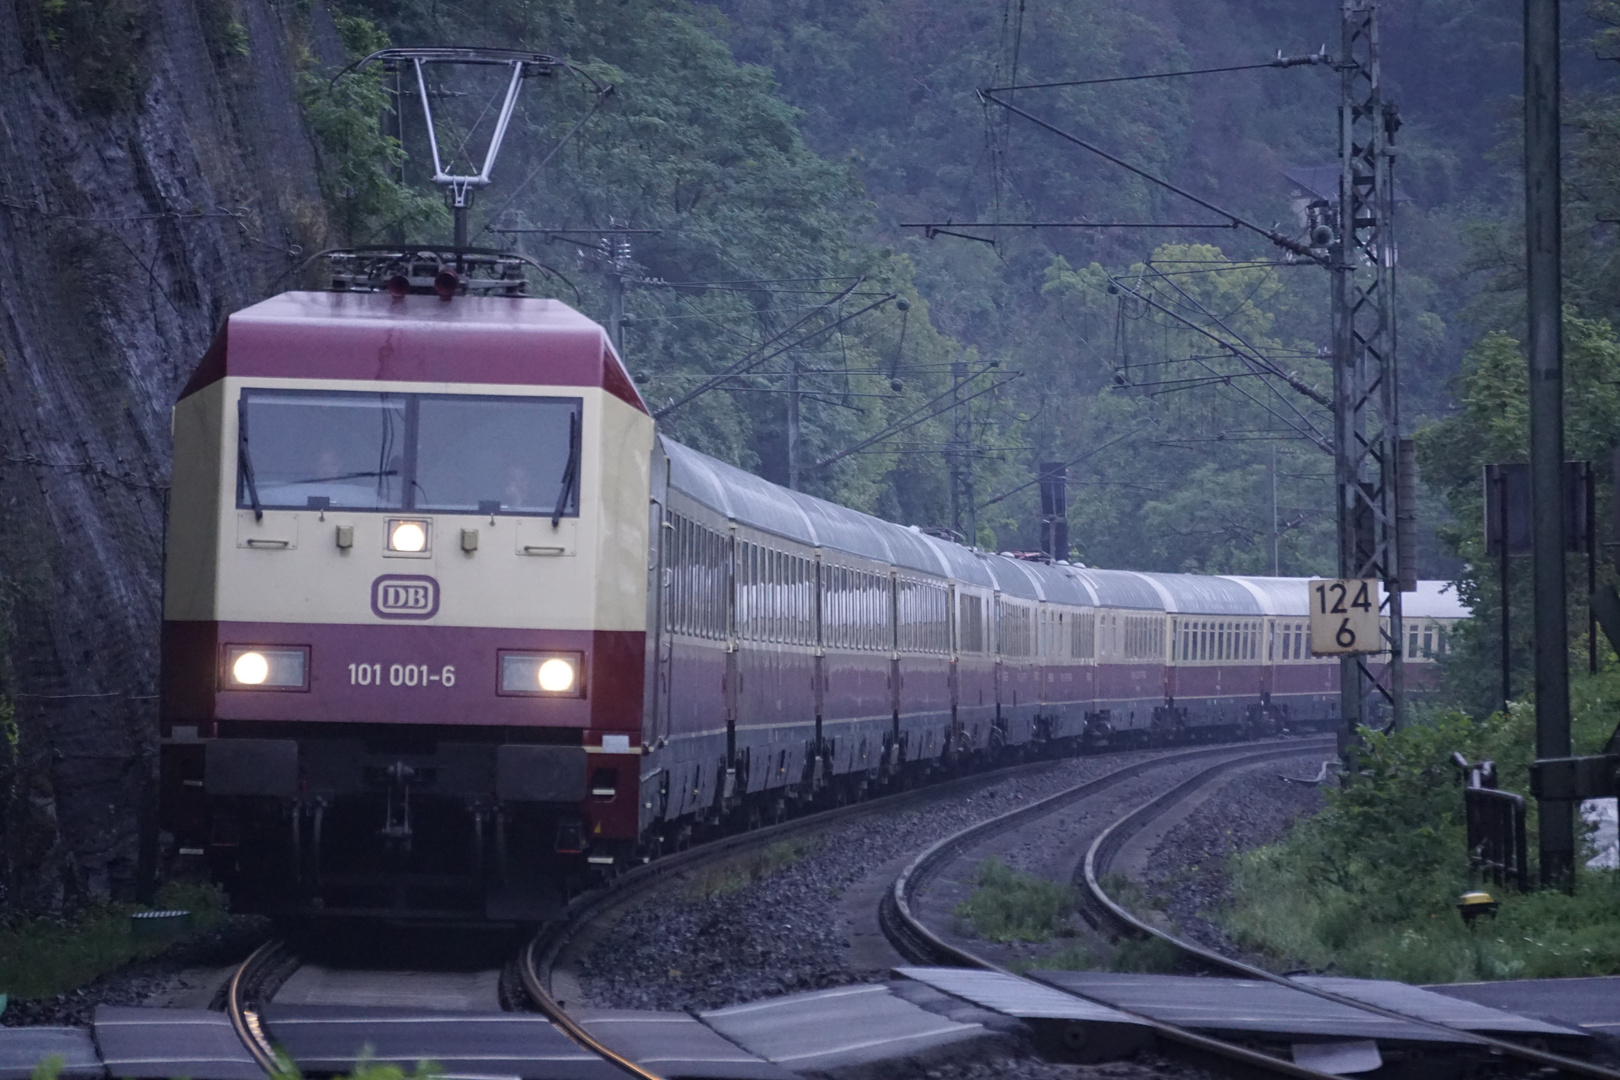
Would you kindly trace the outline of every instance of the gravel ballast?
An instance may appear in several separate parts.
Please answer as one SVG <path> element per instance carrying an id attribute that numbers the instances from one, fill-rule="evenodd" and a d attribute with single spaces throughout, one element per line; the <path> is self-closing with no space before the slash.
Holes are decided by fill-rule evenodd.
<path id="1" fill-rule="evenodd" d="M 1154 849 L 1141 883 L 1154 906 L 1168 917 L 1179 934 L 1216 951 L 1252 962 L 1258 960 L 1227 937 L 1217 921 L 1218 912 L 1230 902 L 1230 881 L 1225 869 L 1231 855 L 1261 847 L 1280 839 L 1299 818 L 1316 812 L 1323 804 L 1322 787 L 1284 779 L 1316 776 L 1322 760 L 1321 754 L 1280 760 L 1245 772 L 1222 784 L 1169 830 Z"/>
<path id="2" fill-rule="evenodd" d="M 728 890 L 705 896 L 673 884 L 625 911 L 575 963 L 573 974 L 587 1003 L 601 1007 L 678 1010 L 715 1008 L 781 994 L 884 979 L 889 972 L 850 964 L 845 948 L 850 932 L 839 905 L 842 893 L 874 870 L 973 824 L 1164 752 L 1136 752 L 1065 759 L 1018 777 L 987 777 L 980 786 L 946 801 L 828 826 L 819 836 L 819 845 L 785 866 Z"/>

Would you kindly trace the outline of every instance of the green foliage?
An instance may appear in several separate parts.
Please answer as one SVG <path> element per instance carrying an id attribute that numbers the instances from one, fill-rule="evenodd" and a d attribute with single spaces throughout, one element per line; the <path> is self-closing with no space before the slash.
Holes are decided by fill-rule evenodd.
<path id="1" fill-rule="evenodd" d="M 251 51 L 249 34 L 241 18 L 240 0 L 199 0 L 199 13 L 205 38 L 216 58 L 223 60 L 248 57 Z"/>
<path id="2" fill-rule="evenodd" d="M 362 1056 L 351 1072 L 338 1080 L 433 1080 L 444 1075 L 444 1069 L 436 1063 L 423 1061 L 408 1071 L 397 1065 L 380 1063 L 370 1060 L 369 1056 Z M 270 1080 L 302 1080 L 302 1074 L 294 1061 L 278 1051 Z"/>
<path id="3" fill-rule="evenodd" d="M 1081 940 L 1070 940 L 1054 952 L 1046 953 L 1034 958 L 1016 958 L 1007 962 L 1009 970 L 1021 974 L 1032 971 L 1074 971 L 1095 970 L 1108 967 L 1107 959 L 1099 957 L 1098 953 Z"/>
<path id="4" fill-rule="evenodd" d="M 1075 890 L 1005 866 L 992 856 L 979 865 L 974 893 L 956 907 L 954 914 L 982 939 L 1001 942 L 1046 942 L 1058 933 L 1075 904 Z"/>
<path id="5" fill-rule="evenodd" d="M 1458 408 L 1451 416 L 1423 427 L 1416 436 L 1420 473 L 1428 485 L 1444 498 L 1454 520 L 1439 535 L 1465 562 L 1458 576 L 1459 596 L 1471 606 L 1477 617 L 1462 625 L 1444 672 L 1451 699 L 1480 714 L 1499 704 L 1499 640 L 1502 608 L 1497 559 L 1484 551 L 1482 470 L 1487 463 L 1526 461 L 1528 440 L 1528 374 L 1520 343 L 1499 330 L 1485 335 L 1467 354 L 1457 381 Z M 1620 341 L 1607 321 L 1582 318 L 1567 309 L 1564 318 L 1565 441 L 1567 458 L 1592 460 L 1598 475 L 1598 521 L 1611 520 L 1612 452 L 1620 425 Z M 1572 556 L 1567 559 L 1571 641 L 1584 644 L 1586 621 L 1584 556 Z M 1529 688 L 1530 619 L 1511 619 L 1516 687 Z M 1510 572 L 1517 581 L 1509 605 L 1519 612 L 1530 612 L 1530 576 L 1522 564 Z"/>
<path id="6" fill-rule="evenodd" d="M 30 1080 L 56 1080 L 61 1075 L 65 1068 L 65 1060 L 59 1055 L 50 1055 L 37 1064 L 30 1074 Z"/>
<path id="7" fill-rule="evenodd" d="M 1119 941 L 1109 959 L 1110 970 L 1122 972 L 1173 974 L 1184 970 L 1180 951 L 1167 941 L 1156 936 L 1126 938 Z"/>
<path id="8" fill-rule="evenodd" d="M 359 244 L 385 242 L 389 233 L 410 234 L 442 226 L 449 218 L 438 199 L 398 181 L 398 170 L 405 154 L 398 140 L 382 133 L 379 117 L 391 106 L 391 96 L 379 67 L 346 75 L 335 82 L 317 68 L 312 57 L 305 53 L 301 63 L 300 98 L 308 124 L 320 147 L 321 187 L 326 202 L 348 243 Z M 388 35 L 362 17 L 337 14 L 333 17 L 348 56 L 356 60 L 388 45 Z"/>
<path id="9" fill-rule="evenodd" d="M 107 113 L 130 107 L 140 99 L 145 79 L 142 61 L 146 22 L 151 17 L 141 0 L 39 0 L 34 15 L 44 45 L 62 65 L 80 105 L 93 112 Z M 23 4 L 19 13 L 27 15 Z"/>
<path id="10" fill-rule="evenodd" d="M 1477 886 L 1466 856 L 1461 781 L 1448 756 L 1458 750 L 1470 760 L 1495 760 L 1503 789 L 1526 791 L 1533 744 L 1534 711 L 1517 702 L 1509 712 L 1477 721 L 1458 711 L 1438 711 L 1394 735 L 1365 732 L 1364 777 L 1349 788 L 1329 791 L 1324 811 L 1300 823 L 1281 843 L 1234 857 L 1231 864 L 1235 903 L 1222 919 L 1234 938 L 1285 965 L 1337 970 L 1352 975 L 1422 982 L 1613 973 L 1620 970 L 1620 874 L 1583 870 L 1575 896 L 1549 892 L 1525 896 L 1491 888 L 1502 907 L 1495 919 L 1467 930 L 1453 907 L 1459 894 Z M 1574 720 L 1578 752 L 1591 752 L 1612 730 L 1620 673 L 1581 681 Z"/>
<path id="11" fill-rule="evenodd" d="M 502 215 L 501 226 L 660 229 L 632 240 L 626 350 L 631 371 L 655 408 L 733 362 L 860 274 L 863 292 L 897 291 L 914 304 L 904 320 L 889 307 L 818 338 L 670 415 L 662 426 L 677 438 L 778 481 L 787 479 L 785 365 L 805 367 L 801 465 L 832 456 L 942 393 L 949 364 L 972 357 L 1023 378 L 965 407 L 974 486 L 983 507 L 973 539 L 993 548 L 1035 547 L 1036 490 L 989 501 L 1030 479 L 1035 462 L 1086 457 L 1071 470 L 1074 553 L 1089 562 L 1144 569 L 1303 574 L 1333 567 L 1330 458 L 1288 425 L 1332 429 L 1322 404 L 1253 373 L 1171 317 L 1106 290 L 1109 272 L 1124 275 L 1175 312 L 1227 327 L 1319 391 L 1330 386 L 1317 349 L 1328 342 L 1325 278 L 1314 265 L 1280 264 L 1276 248 L 1248 233 L 1199 230 L 996 231 L 994 247 L 944 236 L 930 241 L 896 223 L 919 220 L 1190 221 L 1187 203 L 979 101 L 977 87 L 1217 65 L 1310 47 L 1337 34 L 1334 9 L 1264 0 L 1172 0 L 1150 13 L 1110 0 L 998 9 L 952 0 L 718 0 L 713 8 L 658 0 L 492 0 L 479 6 L 422 0 L 346 0 L 343 6 L 403 42 L 451 41 L 536 48 L 570 57 L 618 91 L 543 171 L 536 166 L 592 104 L 588 91 L 569 77 L 527 87 L 491 192 L 472 212 L 475 232 L 522 177 L 535 179 Z M 1403 102 L 1400 321 L 1406 422 L 1447 412 L 1450 376 L 1475 328 L 1459 317 L 1483 279 L 1455 272 L 1470 250 L 1470 228 L 1515 212 L 1514 181 L 1488 160 L 1503 138 L 1489 110 L 1518 91 L 1507 56 L 1519 34 L 1509 0 L 1441 0 L 1383 11 L 1386 66 Z M 1316 68 L 1066 89 L 1019 98 L 1066 128 L 1254 219 L 1294 227 L 1283 164 L 1331 166 L 1337 159 L 1335 80 Z M 801 478 L 804 489 L 911 524 L 950 526 L 949 420 L 942 416 Z M 587 246 L 529 241 L 528 252 L 558 270 L 542 287 L 600 318 L 608 311 L 607 261 Z M 392 148 L 327 116 L 326 155 L 393 167 Z M 341 194 L 368 186 L 335 177 L 327 195 L 352 236 L 370 238 L 400 216 L 389 210 L 346 211 Z M 406 117 L 407 179 L 420 191 L 426 150 L 415 114 Z M 1428 533 L 1420 546 L 1422 574 L 1449 574 L 1459 561 Z M 1419 507 L 1426 530 L 1441 522 L 1447 509 L 1438 500 Z M 382 111 L 376 98 L 351 103 L 369 125 Z M 1592 152 L 1606 161 L 1606 129 L 1593 125 Z M 663 284 L 770 280 L 755 288 Z"/>
<path id="12" fill-rule="evenodd" d="M 0 992 L 19 998 L 43 997 L 71 990 L 130 961 L 161 952 L 170 943 L 136 940 L 131 929 L 130 915 L 140 909 L 130 905 L 108 903 L 87 908 L 71 918 L 17 917 L 0 922 Z M 205 933 L 219 926 L 226 917 L 225 897 L 215 885 L 199 882 L 167 882 L 156 896 L 156 910 L 181 909 L 191 911 L 193 933 Z"/>
<path id="13" fill-rule="evenodd" d="M 790 866 L 821 849 L 826 843 L 821 836 L 790 838 L 776 842 L 739 860 L 726 862 L 707 868 L 695 875 L 684 891 L 694 898 L 706 899 L 739 891 L 751 884 Z"/>

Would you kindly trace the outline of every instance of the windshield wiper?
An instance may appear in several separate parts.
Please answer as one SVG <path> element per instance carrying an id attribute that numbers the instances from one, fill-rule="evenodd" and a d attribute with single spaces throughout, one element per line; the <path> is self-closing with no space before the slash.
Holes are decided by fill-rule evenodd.
<path id="1" fill-rule="evenodd" d="M 255 477 L 248 448 L 247 435 L 247 416 L 246 403 L 243 399 L 239 404 L 239 467 L 242 473 L 256 521 L 262 521 L 263 511 L 257 490 Z"/>
<path id="2" fill-rule="evenodd" d="M 576 486 L 580 452 L 579 423 L 579 414 L 570 411 L 569 455 L 563 475 L 562 488 L 555 506 L 551 522 L 554 529 L 558 527 L 569 498 Z"/>

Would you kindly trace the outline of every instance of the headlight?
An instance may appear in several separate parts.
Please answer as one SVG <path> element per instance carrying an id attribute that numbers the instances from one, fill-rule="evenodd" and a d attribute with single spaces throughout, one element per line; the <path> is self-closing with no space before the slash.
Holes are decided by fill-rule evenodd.
<path id="1" fill-rule="evenodd" d="M 229 646 L 226 653 L 225 672 L 225 684 L 227 688 L 276 690 L 303 689 L 307 686 L 307 649 L 292 647 Z"/>
<path id="2" fill-rule="evenodd" d="M 404 519 L 390 519 L 387 525 L 388 549 L 395 552 L 408 553 L 421 553 L 427 551 L 429 536 L 429 524 L 426 520 Z"/>
<path id="3" fill-rule="evenodd" d="M 502 653 L 500 659 L 500 692 L 504 694 L 526 694 L 583 697 L 582 666 L 583 656 L 578 653 Z"/>

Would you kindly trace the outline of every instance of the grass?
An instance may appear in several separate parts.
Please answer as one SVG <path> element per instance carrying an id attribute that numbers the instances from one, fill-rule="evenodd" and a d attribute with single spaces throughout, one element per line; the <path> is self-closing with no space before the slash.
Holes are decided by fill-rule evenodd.
<path id="1" fill-rule="evenodd" d="M 686 893 L 691 898 L 703 900 L 739 891 L 751 884 L 780 871 L 823 848 L 826 842 L 820 835 L 781 840 L 743 858 L 707 868 L 694 875 L 686 887 Z"/>
<path id="2" fill-rule="evenodd" d="M 1392 736 L 1369 734 L 1361 780 L 1343 790 L 1329 790 L 1325 810 L 1301 822 L 1278 844 L 1235 856 L 1228 862 L 1234 901 L 1219 917 L 1230 936 L 1280 968 L 1304 968 L 1418 983 L 1620 974 L 1620 873 L 1581 869 L 1573 895 L 1548 890 L 1526 894 L 1484 885 L 1501 904 L 1497 915 L 1465 927 L 1454 906 L 1459 894 L 1481 886 L 1466 857 L 1461 788 L 1448 758 L 1456 750 L 1472 761 L 1496 760 L 1504 790 L 1526 792 L 1535 721 L 1530 705 L 1516 702 L 1508 711 L 1477 721 L 1455 712 L 1435 712 Z M 1620 700 L 1620 676 L 1608 672 L 1576 687 L 1576 753 L 1592 753 L 1614 726 L 1614 708 Z M 1536 836 L 1535 801 L 1530 800 L 1529 837 Z"/>
<path id="3" fill-rule="evenodd" d="M 69 991 L 129 962 L 162 952 L 172 941 L 136 941 L 130 923 L 130 914 L 142 909 L 132 905 L 108 903 L 87 908 L 70 918 L 28 917 L 0 923 L 0 994 L 17 999 L 44 997 Z M 205 932 L 219 926 L 227 916 L 224 897 L 214 885 L 196 882 L 170 882 L 159 890 L 155 910 L 182 909 L 191 911 L 193 932 Z"/>
<path id="4" fill-rule="evenodd" d="M 1069 913 L 1075 909 L 1076 895 L 1073 889 L 1005 866 L 992 856 L 979 865 L 974 893 L 956 907 L 954 914 L 980 938 L 991 941 L 1040 943 L 1048 941 L 1065 929 Z"/>
<path id="5" fill-rule="evenodd" d="M 1107 967 L 1106 958 L 1100 958 L 1094 950 L 1083 941 L 1073 940 L 1065 944 L 1055 952 L 1028 959 L 1019 958 L 1011 960 L 1008 965 L 1009 969 L 1018 974 L 1034 971 L 1081 971 L 1096 970 Z"/>

